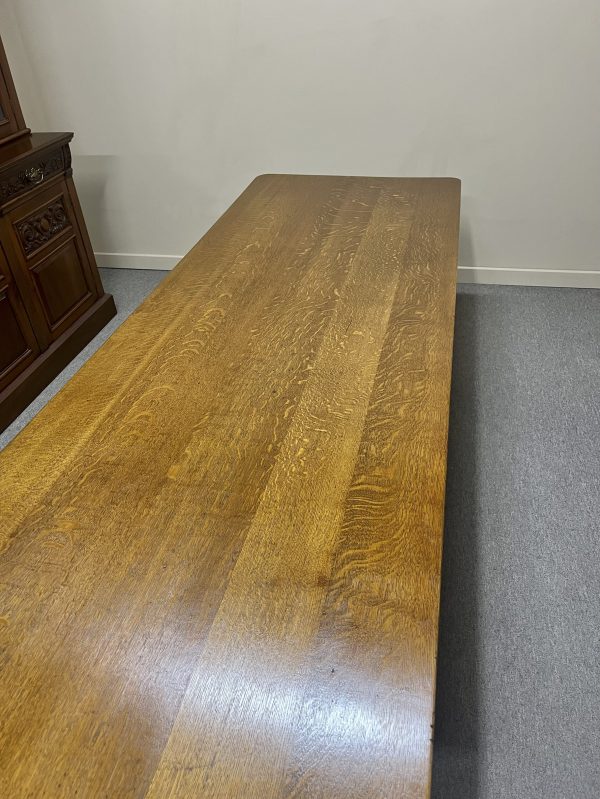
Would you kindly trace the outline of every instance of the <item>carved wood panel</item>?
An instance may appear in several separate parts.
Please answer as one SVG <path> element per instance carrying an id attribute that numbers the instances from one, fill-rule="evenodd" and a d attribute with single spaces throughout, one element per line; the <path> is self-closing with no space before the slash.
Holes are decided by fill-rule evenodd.
<path id="1" fill-rule="evenodd" d="M 71 227 L 71 223 L 65 206 L 64 197 L 59 197 L 54 200 L 45 208 L 16 223 L 15 227 L 24 253 L 28 258 L 32 255 L 41 247 L 63 231 Z"/>

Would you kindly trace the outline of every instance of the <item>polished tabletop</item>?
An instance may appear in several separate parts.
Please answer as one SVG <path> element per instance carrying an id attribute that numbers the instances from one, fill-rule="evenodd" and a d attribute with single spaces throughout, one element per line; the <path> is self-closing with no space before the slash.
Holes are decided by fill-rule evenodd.
<path id="1" fill-rule="evenodd" d="M 160 797 L 380 799 L 429 795 L 460 188 L 457 180 L 270 175 L 258 177 L 155 291 L 0 456 L 0 797 Z"/>

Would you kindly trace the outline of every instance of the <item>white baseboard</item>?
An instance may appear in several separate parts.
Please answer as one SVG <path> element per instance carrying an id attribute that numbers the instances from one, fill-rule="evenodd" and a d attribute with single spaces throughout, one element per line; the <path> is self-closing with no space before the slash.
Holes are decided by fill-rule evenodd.
<path id="1" fill-rule="evenodd" d="M 159 270 L 170 270 L 174 268 L 183 256 L 179 255 L 142 254 L 132 253 L 115 253 L 95 252 L 96 261 L 99 267 L 106 268 L 138 269 Z"/>
<path id="2" fill-rule="evenodd" d="M 554 269 L 512 268 L 470 267 L 459 266 L 458 270 L 459 282 L 466 283 L 559 287 L 588 288 L 600 288 L 600 270 L 574 270 L 566 269 L 562 270 Z"/>
<path id="3" fill-rule="evenodd" d="M 458 266 L 459 283 L 470 283 L 560 287 L 593 288 L 600 288 L 600 270 L 569 270 L 521 268 L 499 268 Z M 175 255 L 121 253 L 106 253 L 96 252 L 98 266 L 112 268 L 166 270 L 174 268 L 183 256 Z"/>

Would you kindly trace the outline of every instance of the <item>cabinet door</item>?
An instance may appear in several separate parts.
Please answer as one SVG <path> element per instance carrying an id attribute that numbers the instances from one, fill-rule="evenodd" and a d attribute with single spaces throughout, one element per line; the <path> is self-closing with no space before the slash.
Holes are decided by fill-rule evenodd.
<path id="1" fill-rule="evenodd" d="M 12 209 L 8 214 L 17 262 L 15 266 L 25 274 L 29 283 L 32 300 L 37 306 L 36 318 L 40 320 L 45 330 L 38 331 L 38 338 L 49 344 L 67 330 L 97 299 L 98 291 L 89 257 L 65 180 L 53 184 L 51 188 L 37 192 L 25 202 Z"/>
<path id="2" fill-rule="evenodd" d="M 15 379 L 35 358 L 39 352 L 39 347 L 33 332 L 31 324 L 18 291 L 12 280 L 3 251 L 0 246 L 0 392 Z"/>

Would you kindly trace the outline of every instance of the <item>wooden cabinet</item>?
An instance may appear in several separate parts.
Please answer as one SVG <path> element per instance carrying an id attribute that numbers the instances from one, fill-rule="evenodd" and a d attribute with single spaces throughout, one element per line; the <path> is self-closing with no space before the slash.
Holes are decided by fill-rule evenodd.
<path id="1" fill-rule="evenodd" d="M 0 428 L 4 429 L 109 320 L 116 312 L 112 297 L 104 293 L 72 180 L 69 143 L 73 134 L 34 134 L 0 146 Z"/>
<path id="2" fill-rule="evenodd" d="M 0 430 L 4 429 L 117 312 L 112 297 L 104 293 L 72 178 L 70 143 L 73 133 L 31 134 L 24 124 L 2 47 L 0 42 Z"/>

